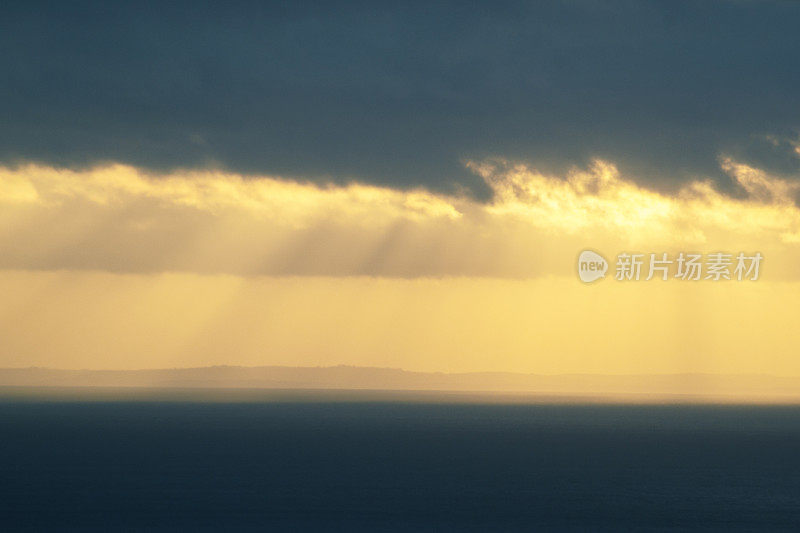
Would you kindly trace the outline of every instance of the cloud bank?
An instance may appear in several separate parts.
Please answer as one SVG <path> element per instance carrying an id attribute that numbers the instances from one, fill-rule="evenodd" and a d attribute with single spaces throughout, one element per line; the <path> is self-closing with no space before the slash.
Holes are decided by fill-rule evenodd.
<path id="1" fill-rule="evenodd" d="M 624 174 L 658 190 L 672 190 L 701 175 L 717 181 L 722 188 L 733 184 L 716 163 L 720 151 L 774 174 L 797 176 L 800 164 L 794 148 L 800 128 L 800 40 L 800 3 L 779 1 L 562 1 L 548 2 L 493 2 L 490 10 L 463 3 L 330 2 L 322 3 L 206 2 L 134 3 L 33 1 L 6 3 L 0 23 L 0 66 L 0 162 L 36 161 L 59 167 L 86 168 L 113 161 L 162 173 L 178 168 L 216 167 L 241 175 L 273 175 L 344 184 L 353 180 L 404 189 L 424 188 L 449 194 L 462 190 L 485 200 L 492 193 L 461 162 L 499 156 L 531 162 L 547 173 L 562 174 L 573 165 L 585 166 L 597 158 L 615 162 Z"/>

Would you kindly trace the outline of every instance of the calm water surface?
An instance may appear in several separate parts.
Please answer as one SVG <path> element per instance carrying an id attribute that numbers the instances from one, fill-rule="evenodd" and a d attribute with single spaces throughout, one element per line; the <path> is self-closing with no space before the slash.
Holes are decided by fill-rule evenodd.
<path id="1" fill-rule="evenodd" d="M 3 531 L 108 530 L 145 531 L 331 530 L 396 531 L 632 530 L 700 529 L 711 530 L 800 530 L 800 408 L 773 406 L 670 406 L 443 403 L 362 397 L 330 402 L 312 395 L 229 403 L 217 401 L 39 399 L 0 395 L 0 526 Z"/>

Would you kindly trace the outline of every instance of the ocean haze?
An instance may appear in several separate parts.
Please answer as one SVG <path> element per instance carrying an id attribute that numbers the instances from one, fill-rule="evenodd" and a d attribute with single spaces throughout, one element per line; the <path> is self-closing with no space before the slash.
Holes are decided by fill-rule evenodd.
<path id="1" fill-rule="evenodd" d="M 546 375 L 498 372 L 446 373 L 413 372 L 399 369 L 346 366 L 298 367 L 276 366 L 249 367 L 231 366 L 137 370 L 69 370 L 38 368 L 0 368 L 0 388 L 48 388 L 91 387 L 105 389 L 125 388 L 218 390 L 223 389 L 276 390 L 407 391 L 449 392 L 510 394 L 498 397 L 511 401 L 532 401 L 548 397 L 568 397 L 601 400 L 644 402 L 656 400 L 691 401 L 769 401 L 794 403 L 800 401 L 800 377 L 783 377 L 763 375 L 666 374 L 636 375 L 603 375 L 581 374 Z M 440 401 L 464 401 L 472 396 L 449 395 L 435 397 Z M 391 400 L 414 399 L 412 394 L 383 398 Z M 211 392 L 213 399 L 225 398 L 221 392 Z M 247 399 L 247 395 L 232 392 L 233 398 Z M 249 397 L 262 400 L 279 396 L 256 396 Z M 195 393 L 192 398 L 203 396 Z M 356 395 L 351 398 L 367 398 Z"/>

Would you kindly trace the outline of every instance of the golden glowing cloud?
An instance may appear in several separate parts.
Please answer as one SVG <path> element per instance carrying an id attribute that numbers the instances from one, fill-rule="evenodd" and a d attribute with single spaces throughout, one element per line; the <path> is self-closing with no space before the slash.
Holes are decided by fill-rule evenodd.
<path id="1" fill-rule="evenodd" d="M 762 251 L 771 265 L 765 275 L 794 279 L 800 241 L 800 211 L 794 201 L 799 185 L 725 158 L 721 164 L 742 189 L 741 199 L 720 193 L 707 181 L 690 182 L 673 196 L 647 190 L 622 177 L 613 164 L 601 161 L 562 176 L 547 176 L 525 166 L 499 161 L 472 162 L 467 165 L 487 181 L 495 196 L 487 205 L 465 198 L 361 185 L 320 187 L 272 178 L 250 178 L 217 172 L 180 172 L 156 177 L 126 166 L 116 165 L 79 172 L 32 165 L 0 171 L 0 267 L 26 269 L 90 269 L 137 272 L 181 271 L 249 275 L 369 275 L 406 277 L 455 275 L 523 278 L 571 272 L 573 255 L 587 246 L 613 254 L 623 251 Z"/>

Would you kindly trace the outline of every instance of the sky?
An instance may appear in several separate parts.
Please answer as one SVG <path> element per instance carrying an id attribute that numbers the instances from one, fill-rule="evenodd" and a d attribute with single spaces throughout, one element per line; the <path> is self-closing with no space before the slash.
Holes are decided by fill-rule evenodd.
<path id="1" fill-rule="evenodd" d="M 179 3 L 10 2 L 0 23 L 0 197 L 0 367 L 160 368 L 214 365 L 361 365 L 448 372 L 505 371 L 551 374 L 748 373 L 800 376 L 795 325 L 800 307 L 800 69 L 800 2 L 731 0 L 700 2 L 609 1 L 454 3 Z M 716 254 L 763 254 L 758 280 L 677 280 L 674 261 L 667 279 L 616 280 L 618 254 Z M 606 278 L 586 284 L 577 279 L 577 256 L 586 249 L 600 253 L 610 264 Z"/>

